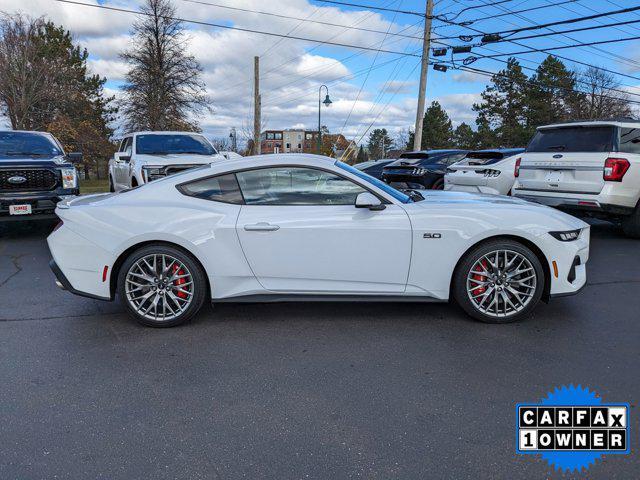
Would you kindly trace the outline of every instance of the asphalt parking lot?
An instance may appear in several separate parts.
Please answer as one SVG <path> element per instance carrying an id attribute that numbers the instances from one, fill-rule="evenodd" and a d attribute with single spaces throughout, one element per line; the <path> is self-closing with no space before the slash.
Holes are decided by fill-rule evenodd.
<path id="1" fill-rule="evenodd" d="M 485 325 L 471 321 L 454 306 L 415 304 L 225 304 L 206 309 L 186 327 L 164 330 L 142 328 L 129 319 L 118 303 L 103 303 L 58 291 L 47 265 L 49 257 L 45 239 L 51 224 L 0 226 L 0 479 L 79 478 L 131 479 L 138 478 L 292 478 L 347 478 L 514 479 L 559 478 L 541 458 L 515 455 L 514 406 L 517 402 L 536 402 L 555 386 L 572 383 L 590 386 L 607 402 L 631 402 L 632 455 L 605 457 L 580 478 L 638 479 L 640 460 L 637 451 L 637 403 L 640 393 L 640 241 L 626 239 L 608 224 L 594 225 L 588 285 L 579 296 L 563 298 L 541 306 L 530 320 L 510 325 Z"/>

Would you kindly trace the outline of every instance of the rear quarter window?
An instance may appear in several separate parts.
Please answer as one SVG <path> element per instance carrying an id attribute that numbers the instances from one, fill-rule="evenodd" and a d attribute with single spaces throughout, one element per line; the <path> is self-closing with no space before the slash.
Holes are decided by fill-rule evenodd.
<path id="1" fill-rule="evenodd" d="M 178 186 L 178 190 L 185 195 L 206 200 L 234 204 L 243 204 L 243 199 L 235 174 L 228 174 L 201 179 Z"/>
<path id="2" fill-rule="evenodd" d="M 595 127 L 565 127 L 544 129 L 538 130 L 534 137 L 527 148 L 526 152 L 609 152 L 613 150 L 613 144 L 615 127 L 611 126 L 599 126 Z"/>
<path id="3" fill-rule="evenodd" d="M 619 151 L 627 153 L 640 154 L 640 128 L 621 128 L 620 130 Z"/>

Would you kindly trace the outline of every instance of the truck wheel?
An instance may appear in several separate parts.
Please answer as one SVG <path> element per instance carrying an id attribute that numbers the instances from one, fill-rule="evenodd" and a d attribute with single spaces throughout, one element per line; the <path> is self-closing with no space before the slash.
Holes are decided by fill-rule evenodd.
<path id="1" fill-rule="evenodd" d="M 625 235 L 631 238 L 640 239 L 640 206 L 637 206 L 633 213 L 629 216 L 623 219 L 622 224 L 622 228 Z"/>

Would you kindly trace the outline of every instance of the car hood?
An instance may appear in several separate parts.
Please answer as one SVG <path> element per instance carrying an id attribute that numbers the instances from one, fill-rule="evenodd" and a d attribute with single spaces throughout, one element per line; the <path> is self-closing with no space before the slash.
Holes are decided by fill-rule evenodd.
<path id="1" fill-rule="evenodd" d="M 426 200 L 407 204 L 408 210 L 413 209 L 419 210 L 437 207 L 445 214 L 457 208 L 465 210 L 491 211 L 504 210 L 521 210 L 524 215 L 526 211 L 541 213 L 554 220 L 566 224 L 571 228 L 579 229 L 588 227 L 588 224 L 577 218 L 553 208 L 518 198 L 498 195 L 469 193 L 465 192 L 426 190 L 418 190 Z"/>
<path id="2" fill-rule="evenodd" d="M 219 154 L 209 156 L 207 155 L 183 154 L 153 155 L 147 155 L 144 154 L 135 156 L 138 163 L 152 165 L 156 164 L 161 165 L 203 165 L 220 160 L 226 160 L 225 157 Z"/>

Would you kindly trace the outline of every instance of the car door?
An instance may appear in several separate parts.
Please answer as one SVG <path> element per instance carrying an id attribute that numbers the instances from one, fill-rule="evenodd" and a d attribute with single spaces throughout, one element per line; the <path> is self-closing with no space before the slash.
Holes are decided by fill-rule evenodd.
<path id="1" fill-rule="evenodd" d="M 334 173 L 313 168 L 284 166 L 250 170 L 236 173 L 245 202 L 238 217 L 237 230 L 244 253 L 257 279 L 266 290 L 286 292 L 357 294 L 368 293 L 400 293 L 405 290 L 411 255 L 411 225 L 405 210 L 397 204 L 387 204 L 384 210 L 377 211 L 354 207 L 357 194 L 368 191 L 362 186 Z"/>
<path id="2" fill-rule="evenodd" d="M 130 177 L 129 173 L 130 167 L 130 160 L 132 153 L 132 137 L 129 136 L 124 138 L 122 142 L 120 152 L 116 157 L 116 161 L 114 163 L 114 167 L 116 179 L 115 180 L 120 189 L 129 188 L 130 186 Z M 129 160 L 125 159 L 129 156 Z"/>

